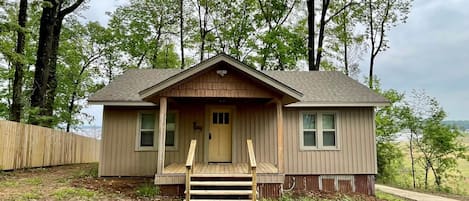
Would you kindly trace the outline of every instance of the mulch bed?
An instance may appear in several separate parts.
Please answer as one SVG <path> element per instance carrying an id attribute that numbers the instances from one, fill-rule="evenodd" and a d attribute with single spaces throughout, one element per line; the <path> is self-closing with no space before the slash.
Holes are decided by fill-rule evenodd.
<path id="1" fill-rule="evenodd" d="M 155 198 L 150 199 L 139 197 L 136 193 L 136 189 L 141 186 L 147 184 L 151 184 L 154 182 L 153 178 L 145 177 L 104 177 L 100 178 L 81 178 L 73 180 L 70 184 L 74 187 L 79 187 L 102 192 L 119 194 L 134 200 L 181 200 L 181 198 L 177 197 L 159 196 Z"/>

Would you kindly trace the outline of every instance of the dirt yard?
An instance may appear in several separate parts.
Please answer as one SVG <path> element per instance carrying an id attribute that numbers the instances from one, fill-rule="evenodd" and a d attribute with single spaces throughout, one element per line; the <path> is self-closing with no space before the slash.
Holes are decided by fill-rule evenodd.
<path id="1" fill-rule="evenodd" d="M 69 165 L 47 168 L 41 168 L 13 171 L 8 171 L 0 172 L 0 200 L 175 200 L 175 198 L 162 197 L 157 196 L 158 192 L 152 185 L 152 178 L 97 178 L 97 164 L 80 164 L 78 165 Z"/>
<path id="2" fill-rule="evenodd" d="M 182 200 L 182 198 L 168 197 L 159 196 L 159 190 L 152 184 L 153 178 L 130 177 L 116 178 L 97 178 L 97 164 L 80 164 L 78 165 L 68 165 L 46 168 L 41 168 L 13 171 L 0 171 L 0 200 Z M 296 195 L 292 196 L 286 196 L 280 200 L 361 200 L 365 201 L 374 200 L 389 200 L 387 199 L 377 199 L 371 196 L 353 195 L 346 195 L 309 193 L 301 196 Z"/>

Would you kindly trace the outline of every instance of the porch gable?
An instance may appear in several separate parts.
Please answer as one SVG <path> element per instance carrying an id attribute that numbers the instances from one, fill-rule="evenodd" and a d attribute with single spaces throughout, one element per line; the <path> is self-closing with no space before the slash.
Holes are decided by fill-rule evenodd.
<path id="1" fill-rule="evenodd" d="M 263 73 L 240 62 L 224 54 L 220 54 L 196 65 L 139 92 L 140 98 L 145 101 L 154 101 L 159 99 L 157 97 L 234 97 L 250 98 L 252 97 L 259 98 L 276 98 L 280 95 L 283 103 L 287 104 L 299 101 L 303 94 Z"/>
<path id="2" fill-rule="evenodd" d="M 198 97 L 203 98 L 207 97 L 212 98 L 216 97 L 229 98 L 269 98 L 276 97 L 280 98 L 282 95 L 276 91 L 253 80 L 238 72 L 227 64 L 219 63 L 216 67 L 207 71 L 194 76 L 189 79 L 182 81 L 159 92 L 157 96 L 174 97 Z M 220 72 L 227 73 L 222 76 L 218 74 Z"/>

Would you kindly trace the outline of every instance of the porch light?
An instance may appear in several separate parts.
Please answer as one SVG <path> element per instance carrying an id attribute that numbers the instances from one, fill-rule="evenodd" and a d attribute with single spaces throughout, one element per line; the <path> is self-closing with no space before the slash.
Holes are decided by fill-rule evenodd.
<path id="1" fill-rule="evenodd" d="M 217 70 L 216 73 L 222 77 L 225 77 L 223 76 L 227 74 L 227 70 Z"/>

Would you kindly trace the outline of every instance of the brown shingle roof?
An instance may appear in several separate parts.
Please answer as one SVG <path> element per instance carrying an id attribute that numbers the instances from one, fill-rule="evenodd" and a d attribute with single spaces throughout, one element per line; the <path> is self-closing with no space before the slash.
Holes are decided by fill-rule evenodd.
<path id="1" fill-rule="evenodd" d="M 138 92 L 142 90 L 150 87 L 157 84 L 162 81 L 182 71 L 178 69 L 132 69 L 134 70 L 129 70 L 117 77 L 108 85 L 98 91 L 89 97 L 88 102 L 112 102 L 114 101 L 119 102 L 140 102 L 142 101 Z"/>
<path id="2" fill-rule="evenodd" d="M 290 106 L 314 106 L 318 105 L 341 106 L 369 106 L 387 104 L 388 100 L 372 91 L 365 86 L 339 72 L 321 71 L 264 71 L 265 74 L 273 78 L 302 93 L 303 95 L 299 103 L 294 103 Z M 128 70 L 122 75 L 118 77 L 108 85 L 91 96 L 87 101 L 91 102 L 142 102 L 139 92 L 157 84 L 162 81 L 182 71 L 178 69 L 140 69 L 136 70 Z"/>
<path id="3" fill-rule="evenodd" d="M 376 93 L 372 91 L 367 87 L 340 72 L 326 71 L 265 71 L 264 73 L 278 80 L 303 93 L 304 95 L 301 99 L 301 103 L 316 104 L 344 104 L 342 105 L 351 104 L 356 104 L 375 103 L 379 104 L 388 103 L 388 100 Z"/>

